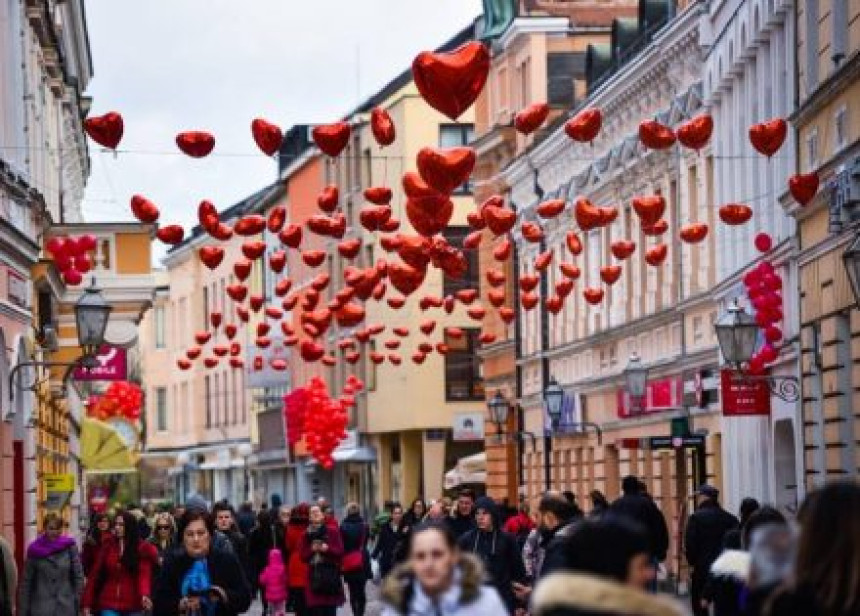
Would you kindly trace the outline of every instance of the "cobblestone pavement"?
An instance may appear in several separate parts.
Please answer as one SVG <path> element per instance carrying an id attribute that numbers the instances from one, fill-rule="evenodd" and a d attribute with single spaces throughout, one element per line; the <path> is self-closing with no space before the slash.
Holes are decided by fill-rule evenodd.
<path id="1" fill-rule="evenodd" d="M 368 603 L 365 616 L 380 616 L 382 609 L 382 605 L 378 598 L 378 586 L 372 583 L 368 583 L 367 587 Z M 262 612 L 262 605 L 259 600 L 254 602 L 251 608 L 246 614 L 249 616 L 261 616 Z M 347 601 L 347 603 L 338 610 L 338 616 L 352 616 L 352 612 Z"/>

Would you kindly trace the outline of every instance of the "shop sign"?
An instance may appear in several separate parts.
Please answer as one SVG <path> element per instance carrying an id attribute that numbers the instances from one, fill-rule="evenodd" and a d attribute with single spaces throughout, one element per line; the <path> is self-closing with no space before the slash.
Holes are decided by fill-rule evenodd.
<path id="1" fill-rule="evenodd" d="M 45 474 L 42 479 L 42 483 L 46 496 L 45 507 L 49 510 L 61 510 L 68 502 L 75 489 L 75 475 L 71 474 Z"/>
<path id="2" fill-rule="evenodd" d="M 725 369 L 721 371 L 721 392 L 723 416 L 769 416 L 771 411 L 770 404 L 770 390 L 769 383 L 765 380 L 747 380 L 740 378 L 735 370 Z"/>
<path id="3" fill-rule="evenodd" d="M 90 369 L 81 367 L 77 367 L 74 372 L 73 379 L 79 381 L 122 381 L 127 379 L 127 351 L 121 348 L 110 346 L 104 346 L 96 357 L 97 365 Z"/>
<path id="4" fill-rule="evenodd" d="M 665 379 L 651 381 L 647 383 L 644 399 L 638 405 L 631 399 L 625 388 L 620 388 L 617 392 L 617 415 L 621 418 L 628 418 L 644 414 L 648 414 L 679 409 L 682 404 L 682 380 L 679 376 Z"/>
<path id="5" fill-rule="evenodd" d="M 484 417 L 483 413 L 455 413 L 453 424 L 453 441 L 483 441 L 485 436 Z"/>
<path id="6" fill-rule="evenodd" d="M 720 384 L 719 378 L 713 370 L 698 370 L 684 373 L 683 396 L 683 404 L 685 407 L 700 408 L 707 408 L 710 404 L 718 402 L 718 395 Z"/>

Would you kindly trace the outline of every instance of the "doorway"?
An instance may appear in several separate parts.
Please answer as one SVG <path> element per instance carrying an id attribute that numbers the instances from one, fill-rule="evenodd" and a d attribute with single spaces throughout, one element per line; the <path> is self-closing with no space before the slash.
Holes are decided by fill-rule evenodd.
<path id="1" fill-rule="evenodd" d="M 796 514 L 798 506 L 798 491 L 796 467 L 796 450 L 793 423 L 790 418 L 775 421 L 774 430 L 775 506 L 781 511 L 788 513 L 792 516 Z"/>

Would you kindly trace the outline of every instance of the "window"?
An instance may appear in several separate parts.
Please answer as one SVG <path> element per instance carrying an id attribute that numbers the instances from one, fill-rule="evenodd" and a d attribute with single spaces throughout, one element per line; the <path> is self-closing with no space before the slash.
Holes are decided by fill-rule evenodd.
<path id="1" fill-rule="evenodd" d="M 163 386 L 155 389 L 156 409 L 156 429 L 160 432 L 165 432 L 168 430 L 167 407 L 167 390 Z"/>
<path id="2" fill-rule="evenodd" d="M 819 67 L 818 63 L 819 43 L 819 4 L 820 0 L 807 0 L 804 7 L 805 15 L 805 30 L 806 38 L 805 42 L 806 52 L 806 86 L 807 90 L 806 95 L 809 96 L 816 88 L 818 84 Z"/>
<path id="3" fill-rule="evenodd" d="M 206 428 L 212 428 L 211 402 L 211 396 L 210 377 L 207 375 L 204 380 L 204 387 L 206 419 Z"/>
<path id="4" fill-rule="evenodd" d="M 166 333 L 165 330 L 166 326 L 165 317 L 165 307 L 162 305 L 155 307 L 154 314 L 155 340 L 155 349 L 165 349 L 165 344 Z"/>
<path id="5" fill-rule="evenodd" d="M 463 276 L 459 279 L 455 279 L 448 276 L 444 276 L 443 285 L 443 294 L 447 296 L 452 294 L 462 289 L 473 289 L 477 290 L 479 287 L 479 276 L 478 251 L 474 250 L 467 250 L 463 252 L 466 262 L 466 270 Z M 471 228 L 458 226 L 449 226 L 444 230 L 443 235 L 452 247 L 462 250 L 465 237 L 470 233 Z"/>
<path id="6" fill-rule="evenodd" d="M 818 129 L 813 127 L 806 139 L 807 170 L 816 170 L 819 165 Z"/>
<path id="7" fill-rule="evenodd" d="M 445 356 L 445 373 L 446 401 L 468 401 L 484 399 L 484 388 L 480 370 L 480 360 L 476 352 L 478 347 L 477 340 L 479 333 L 479 329 L 465 329 L 462 337 L 458 339 L 453 338 L 446 333 L 445 342 L 448 346 L 448 352 Z"/>
<path id="8" fill-rule="evenodd" d="M 836 153 L 843 149 L 847 145 L 848 139 L 848 125 L 847 108 L 844 104 L 834 113 L 834 123 L 835 127 L 834 136 L 834 153 Z"/>
<path id="9" fill-rule="evenodd" d="M 546 100 L 552 107 L 573 107 L 576 101 L 575 96 L 575 80 L 585 78 L 585 52 L 565 52 L 563 53 L 548 53 L 547 58 L 547 71 L 548 75 Z"/>
<path id="10" fill-rule="evenodd" d="M 221 395 L 219 375 L 215 373 L 214 378 L 214 387 L 212 393 L 213 398 L 214 396 L 214 413 L 215 425 L 221 425 L 220 406 Z"/>
<path id="11" fill-rule="evenodd" d="M 209 322 L 209 290 L 208 286 L 203 286 L 203 303 L 204 307 L 203 316 L 204 321 L 203 326 L 203 330 L 207 331 L 210 329 Z"/>
<path id="12" fill-rule="evenodd" d="M 472 142 L 474 138 L 474 125 L 465 123 L 463 124 L 444 124 L 440 125 L 439 143 L 440 147 L 447 148 L 465 146 Z M 467 181 L 464 185 L 455 190 L 453 194 L 471 194 L 472 190 L 471 181 Z"/>

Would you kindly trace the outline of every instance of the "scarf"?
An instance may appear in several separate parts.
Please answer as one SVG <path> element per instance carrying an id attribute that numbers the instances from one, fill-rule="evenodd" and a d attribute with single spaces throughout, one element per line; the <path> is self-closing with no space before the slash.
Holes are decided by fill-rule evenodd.
<path id="1" fill-rule="evenodd" d="M 62 535 L 52 540 L 46 534 L 42 534 L 27 547 L 27 559 L 41 559 L 63 551 L 75 545 L 74 539 L 70 537 Z"/>

